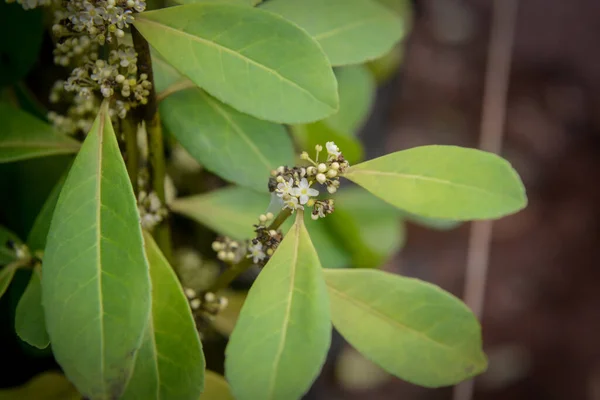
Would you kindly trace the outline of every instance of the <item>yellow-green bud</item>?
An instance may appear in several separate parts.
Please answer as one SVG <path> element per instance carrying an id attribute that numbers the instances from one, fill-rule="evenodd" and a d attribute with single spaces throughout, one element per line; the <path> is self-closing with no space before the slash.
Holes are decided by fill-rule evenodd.
<path id="1" fill-rule="evenodd" d="M 331 170 L 327 171 L 327 177 L 332 178 L 336 177 L 337 175 L 337 171 L 333 169 L 329 169 Z"/>
<path id="2" fill-rule="evenodd" d="M 322 163 L 318 165 L 318 172 L 323 173 L 326 171 L 327 171 L 327 166 L 323 163 Z"/>
<path id="3" fill-rule="evenodd" d="M 318 173 L 316 177 L 317 181 L 322 184 L 326 182 L 327 179 L 325 175 L 321 173 Z"/>

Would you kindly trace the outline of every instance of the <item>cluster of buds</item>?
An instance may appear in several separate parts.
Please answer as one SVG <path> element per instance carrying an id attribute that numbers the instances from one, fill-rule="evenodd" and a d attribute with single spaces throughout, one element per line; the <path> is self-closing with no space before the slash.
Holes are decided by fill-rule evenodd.
<path id="1" fill-rule="evenodd" d="M 185 288 L 184 292 L 190 304 L 191 309 L 196 313 L 210 320 L 214 320 L 218 313 L 225 309 L 228 304 L 227 298 L 217 296 L 211 292 L 207 292 L 201 295 L 200 295 L 194 290 L 190 288 Z"/>
<path id="2" fill-rule="evenodd" d="M 242 259 L 245 252 L 245 248 L 239 242 L 232 239 L 228 237 L 220 237 L 212 243 L 212 248 L 217 254 L 217 258 L 222 261 L 230 263 L 237 263 Z"/>
<path id="3" fill-rule="evenodd" d="M 163 205 L 155 192 L 146 193 L 145 191 L 140 191 L 138 195 L 138 208 L 140 215 L 140 219 L 142 227 L 149 231 L 150 231 L 162 221 L 165 219 L 168 214 L 167 210 Z"/>
<path id="4" fill-rule="evenodd" d="M 327 157 L 324 162 L 319 162 L 319 154 L 324 148 L 320 145 L 315 146 L 316 152 L 315 160 L 311 159 L 307 152 L 301 153 L 301 158 L 310 162 L 312 165 L 306 168 L 307 173 L 309 177 L 314 177 L 315 180 L 321 184 L 326 185 L 328 192 L 332 194 L 336 192 L 340 185 L 339 176 L 344 173 L 349 166 L 349 163 L 345 159 L 338 147 L 334 142 L 326 142 Z"/>
<path id="5" fill-rule="evenodd" d="M 319 200 L 315 201 L 311 215 L 312 220 L 316 220 L 320 218 L 324 218 L 335 210 L 334 205 L 334 199 L 327 199 L 325 200 Z"/>
<path id="6" fill-rule="evenodd" d="M 256 236 L 250 240 L 246 257 L 252 259 L 253 263 L 261 267 L 265 265 L 271 257 L 283 239 L 283 235 L 280 229 L 269 229 L 268 225 L 272 222 L 274 218 L 273 214 L 269 212 L 270 213 L 259 215 L 259 224 L 254 225 Z"/>

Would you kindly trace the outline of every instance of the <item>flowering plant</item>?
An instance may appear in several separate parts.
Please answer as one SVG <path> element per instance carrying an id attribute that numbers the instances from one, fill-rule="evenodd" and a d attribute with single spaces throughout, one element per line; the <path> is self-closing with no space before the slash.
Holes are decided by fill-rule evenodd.
<path id="1" fill-rule="evenodd" d="M 28 287 L 17 296 L 14 328 L 21 341 L 52 354 L 62 370 L 75 399 L 298 399 L 308 391 L 326 360 L 333 327 L 364 356 L 399 378 L 427 387 L 449 386 L 483 372 L 487 363 L 476 318 L 461 301 L 436 286 L 378 269 L 402 245 L 404 219 L 431 226 L 452 226 L 462 221 L 500 218 L 523 209 L 527 201 L 520 178 L 506 160 L 486 152 L 453 146 L 421 146 L 365 161 L 356 134 L 370 111 L 376 83 L 386 78 L 386 67 L 395 61 L 411 17 L 404 0 L 176 0 L 182 4 L 163 7 L 141 0 L 17 0 L 17 4 L 2 3 L 0 18 L 5 25 L 47 13 L 57 75 L 42 101 L 29 91 L 25 74 L 48 66 L 35 64 L 44 28 L 41 18 L 14 39 L 24 43 L 6 50 L 9 63 L 2 66 L 0 168 L 17 168 L 33 158 L 50 166 L 52 158 L 66 160 L 52 189 L 30 228 L 0 229 L 0 296 L 15 289 L 14 277 L 25 273 Z M 204 350 L 221 338 L 229 338 L 223 361 L 206 363 Z M 198 222 L 204 228 L 190 227 L 185 218 Z M 224 366 L 224 376 L 210 371 Z"/>

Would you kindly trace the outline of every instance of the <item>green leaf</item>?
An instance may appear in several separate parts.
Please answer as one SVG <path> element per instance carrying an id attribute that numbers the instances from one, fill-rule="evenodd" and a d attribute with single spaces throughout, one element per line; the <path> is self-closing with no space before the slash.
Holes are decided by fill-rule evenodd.
<path id="1" fill-rule="evenodd" d="M 21 244 L 21 241 L 16 234 L 4 227 L 0 225 L 0 266 L 8 264 L 17 260 L 17 256 L 14 249 L 9 244 L 11 241 L 15 244 Z"/>
<path id="2" fill-rule="evenodd" d="M 132 372 L 136 353 L 141 346 L 150 311 L 150 282 L 148 262 L 145 257 L 136 201 L 108 114 L 108 103 L 105 101 L 69 172 L 57 203 L 47 239 L 42 279 L 42 297 L 47 327 L 55 357 L 67 376 L 85 397 L 96 399 L 118 398 L 123 392 Z"/>
<path id="3" fill-rule="evenodd" d="M 262 0 L 174 0 L 180 4 L 191 4 L 204 3 L 231 4 L 249 6 L 254 6 L 262 2 Z"/>
<path id="4" fill-rule="evenodd" d="M 298 212 L 295 223 L 258 277 L 249 292 L 226 350 L 225 367 L 226 377 L 237 400 L 251 399 L 298 399 L 307 391 L 318 374 L 325 360 L 330 343 L 331 328 L 327 293 L 318 257 L 305 227 L 302 212 Z"/>
<path id="5" fill-rule="evenodd" d="M 46 200 L 42 208 L 38 214 L 31 230 L 29 233 L 27 240 L 27 244 L 32 251 L 40 250 L 44 250 L 46 244 L 46 240 L 57 201 L 65 181 L 66 175 L 64 175 L 55 186 Z"/>
<path id="6" fill-rule="evenodd" d="M 0 390 L 0 400 L 25 400 L 29 399 L 42 400 L 81 400 L 82 397 L 68 380 L 63 375 L 53 371 L 49 371 L 36 376 L 23 385 L 13 388 Z"/>
<path id="7" fill-rule="evenodd" d="M 17 269 L 19 268 L 19 264 L 16 262 L 14 262 L 0 268 L 0 298 L 2 297 L 10 285 Z"/>
<path id="8" fill-rule="evenodd" d="M 226 380 L 220 375 L 206 369 L 205 382 L 205 390 L 201 396 L 200 395 L 200 400 L 235 400 L 232 394 L 231 394 L 229 386 Z"/>
<path id="9" fill-rule="evenodd" d="M 2 128 L 2 134 L 0 137 L 0 163 L 18 161 L 32 158 L 63 154 L 68 154 L 77 152 L 79 148 L 79 143 L 70 137 L 57 133 L 50 125 L 22 111 L 7 104 L 0 103 L 0 119 L 3 123 Z"/>
<path id="10" fill-rule="evenodd" d="M 221 234 L 226 235 L 238 240 L 248 239 L 255 235 L 253 225 L 257 223 L 259 215 L 265 212 L 269 203 L 269 196 L 264 194 L 240 187 L 231 186 L 213 191 L 207 194 L 197 195 L 176 199 L 171 205 L 172 211 L 181 214 L 202 224 Z"/>
<path id="11" fill-rule="evenodd" d="M 305 125 L 295 125 L 290 128 L 298 145 L 301 150 L 307 151 L 312 157 L 315 152 L 315 145 L 320 144 L 325 150 L 325 142 L 332 141 L 336 143 L 343 153 L 345 158 L 351 164 L 359 162 L 363 159 L 363 149 L 361 143 L 354 137 L 347 133 L 342 133 L 333 129 L 323 121 L 318 122 Z"/>
<path id="12" fill-rule="evenodd" d="M 377 270 L 355 269 L 351 270 L 324 270 L 331 303 L 331 315 L 334 326 L 346 340 L 366 357 L 394 375 L 415 384 L 427 387 L 437 387 L 455 384 L 484 371 L 487 366 L 487 359 L 481 348 L 481 334 L 478 322 L 467 306 L 458 299 L 434 285 L 414 279 L 403 277 Z"/>
<path id="13" fill-rule="evenodd" d="M 267 192 L 270 171 L 282 165 L 292 165 L 294 161 L 294 151 L 292 142 L 283 126 L 258 119 L 241 113 L 213 98 L 200 89 L 194 88 L 175 93 L 166 98 L 160 105 L 161 116 L 167 129 L 174 135 L 182 146 L 200 163 L 210 171 L 231 182 L 250 187 L 258 191 Z"/>
<path id="14" fill-rule="evenodd" d="M 292 0 L 270 0 L 259 7 L 281 15 L 306 30 L 322 47 L 333 66 L 363 63 L 381 56 L 388 52 L 392 47 L 405 34 L 405 28 L 402 20 L 386 8 L 370 0 L 306 0 L 302 1 Z"/>
<path id="15" fill-rule="evenodd" d="M 338 109 L 337 83 L 325 55 L 317 43 L 302 29 L 274 14 L 251 7 L 223 4 L 206 3 L 185 5 L 137 14 L 134 24 L 153 47 L 172 65 L 196 84 L 218 99 L 242 112 L 264 119 L 284 123 L 305 123 L 323 119 Z"/>
<path id="16" fill-rule="evenodd" d="M 22 340 L 35 347 L 42 349 L 48 347 L 50 340 L 46 328 L 42 304 L 41 281 L 41 266 L 36 266 L 31 275 L 29 283 L 18 303 L 16 308 L 15 321 L 15 329 L 17 334 Z"/>
<path id="17" fill-rule="evenodd" d="M 143 344 L 137 355 L 134 371 L 122 400 L 138 399 L 142 400 L 161 399 L 183 399 L 197 400 L 203 390 L 205 361 L 199 337 L 188 301 L 174 272 L 149 233 L 143 232 L 152 283 L 152 312 Z"/>
<path id="18" fill-rule="evenodd" d="M 443 146 L 433 145 L 419 147 L 397 152 L 350 167 L 343 176 L 353 181 L 389 203 L 410 213 L 428 217 L 457 220 L 470 220 L 493 219 L 517 212 L 526 206 L 527 200 L 524 187 L 517 173 L 507 161 L 496 155 L 478 150 L 452 146 Z"/>
<path id="19" fill-rule="evenodd" d="M 398 44 L 389 52 L 384 56 L 366 64 L 371 73 L 378 84 L 382 84 L 392 78 L 399 68 L 404 56 L 404 47 L 402 44 Z"/>
<path id="20" fill-rule="evenodd" d="M 164 60 L 156 50 L 152 49 L 151 51 L 153 75 L 154 81 L 154 86 L 157 93 L 163 92 L 166 89 L 176 83 L 186 80 L 188 79 L 184 76 L 172 66 Z"/>
<path id="21" fill-rule="evenodd" d="M 4 39 L 0 41 L 0 87 L 2 87 L 18 81 L 25 77 L 30 71 L 38 59 L 38 54 L 42 44 L 44 27 L 43 22 L 43 10 L 39 9 L 35 10 L 24 10 L 21 4 L 8 4 L 5 2 L 0 2 L 0 36 Z M 5 121 L 3 117 L 0 120 Z"/>
<path id="22" fill-rule="evenodd" d="M 391 206 L 362 189 L 358 188 L 349 188 L 339 192 L 335 198 L 335 212 L 323 220 L 333 232 L 332 236 L 340 239 L 345 244 L 344 248 L 352 256 L 352 266 L 359 268 L 372 268 L 379 267 L 401 248 L 405 239 L 405 233 L 400 211 Z"/>
<path id="23" fill-rule="evenodd" d="M 444 231 L 453 229 L 461 225 L 462 221 L 457 221 L 441 219 L 425 217 L 408 213 L 403 213 L 406 220 L 422 226 L 428 228 L 436 230 Z"/>
<path id="24" fill-rule="evenodd" d="M 355 135 L 365 122 L 369 114 L 375 99 L 376 86 L 373 76 L 365 66 L 350 66 L 349 67 L 337 68 L 335 71 L 338 82 L 340 101 L 339 111 L 335 114 L 327 118 L 324 122 L 334 130 L 351 135 Z"/>
<path id="25" fill-rule="evenodd" d="M 338 237 L 330 231 L 327 227 L 327 218 L 314 221 L 310 218 L 308 211 L 305 216 L 306 227 L 316 250 L 321 264 L 325 268 L 341 268 L 346 267 L 351 264 L 351 258 L 350 254 L 340 241 Z"/>

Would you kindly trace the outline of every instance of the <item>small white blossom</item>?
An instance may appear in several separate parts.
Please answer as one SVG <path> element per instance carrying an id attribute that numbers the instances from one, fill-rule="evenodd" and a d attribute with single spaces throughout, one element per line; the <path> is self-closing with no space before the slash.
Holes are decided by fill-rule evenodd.
<path id="1" fill-rule="evenodd" d="M 340 155 L 341 153 L 337 145 L 333 142 L 326 142 L 326 147 L 328 154 L 336 157 Z"/>
<path id="2" fill-rule="evenodd" d="M 282 197 L 287 194 L 288 195 L 292 194 L 293 186 L 293 180 L 291 177 L 288 182 L 282 182 L 278 183 L 276 191 L 278 192 L 277 197 Z"/>
<path id="3" fill-rule="evenodd" d="M 310 197 L 318 196 L 319 192 L 315 189 L 311 188 L 306 178 L 302 178 L 300 182 L 299 186 L 292 189 L 292 195 L 299 198 L 301 206 L 307 203 Z"/>
<path id="4" fill-rule="evenodd" d="M 304 207 L 298 203 L 298 198 L 294 197 L 290 197 L 289 199 L 284 201 L 284 209 L 287 208 L 291 209 L 293 211 L 292 212 L 297 209 L 304 209 Z"/>
<path id="5" fill-rule="evenodd" d="M 247 248 L 250 254 L 247 255 L 247 258 L 252 258 L 254 263 L 258 263 L 258 262 L 263 260 L 266 256 L 265 252 L 263 250 L 263 244 L 259 242 L 251 245 Z"/>

